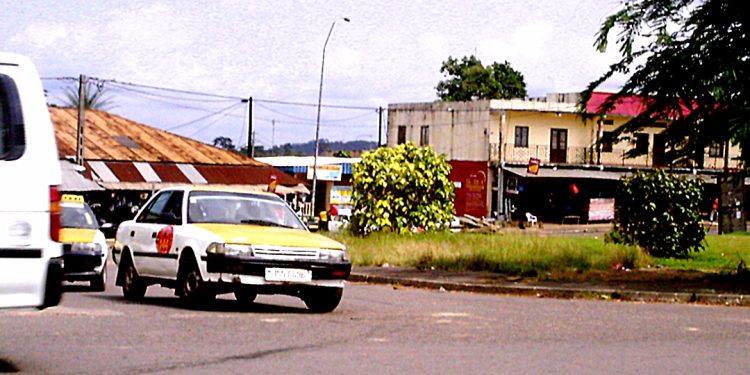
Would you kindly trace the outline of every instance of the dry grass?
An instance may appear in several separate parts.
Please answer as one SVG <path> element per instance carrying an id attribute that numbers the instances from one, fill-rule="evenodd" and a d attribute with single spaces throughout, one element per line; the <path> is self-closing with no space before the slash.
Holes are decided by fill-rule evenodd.
<path id="1" fill-rule="evenodd" d="M 365 238 L 354 237 L 346 234 L 337 234 L 335 238 L 348 246 L 352 261 L 355 266 L 379 266 L 385 264 L 423 268 L 433 268 L 456 271 L 488 271 L 506 274 L 521 275 L 534 275 L 540 272 L 567 271 L 607 270 L 618 264 L 628 268 L 640 267 L 650 263 L 651 259 L 636 247 L 606 244 L 600 239 L 593 238 L 543 237 L 501 234 L 437 233 L 401 236 L 388 233 L 377 233 Z"/>

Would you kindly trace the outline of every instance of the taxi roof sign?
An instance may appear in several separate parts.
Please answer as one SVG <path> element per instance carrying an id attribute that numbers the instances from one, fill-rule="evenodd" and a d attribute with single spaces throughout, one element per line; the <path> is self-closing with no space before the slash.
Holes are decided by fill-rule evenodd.
<path id="1" fill-rule="evenodd" d="M 83 196 L 79 195 L 67 194 L 63 194 L 61 198 L 62 203 L 63 202 L 70 202 L 85 203 Z"/>

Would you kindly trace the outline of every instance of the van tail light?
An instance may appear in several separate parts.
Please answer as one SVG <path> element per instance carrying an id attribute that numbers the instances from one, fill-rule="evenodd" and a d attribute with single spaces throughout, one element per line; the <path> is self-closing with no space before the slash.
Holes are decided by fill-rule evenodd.
<path id="1" fill-rule="evenodd" d="M 61 209 L 60 205 L 61 195 L 58 186 L 51 185 L 50 188 L 50 237 L 52 241 L 59 242 L 60 238 L 60 234 L 61 224 L 60 220 L 61 214 Z"/>

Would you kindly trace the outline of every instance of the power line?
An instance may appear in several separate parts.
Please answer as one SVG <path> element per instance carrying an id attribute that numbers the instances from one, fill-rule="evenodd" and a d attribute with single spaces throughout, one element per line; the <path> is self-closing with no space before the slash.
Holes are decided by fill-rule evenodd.
<path id="1" fill-rule="evenodd" d="M 125 86 L 146 88 L 150 89 L 191 95 L 202 96 L 234 100 L 247 100 L 243 97 L 215 94 L 189 90 L 175 89 L 128 82 L 124 82 L 113 79 L 104 79 L 96 77 L 88 77 L 89 79 L 107 83 Z M 317 107 L 318 103 L 308 103 L 266 99 L 253 98 L 253 102 L 259 102 L 273 104 Z M 321 104 L 320 107 L 359 110 L 370 110 L 377 111 L 378 107 L 353 106 L 339 105 Z M 43 79 L 52 80 L 76 80 L 79 78 L 69 77 L 46 77 Z"/>
<path id="2" fill-rule="evenodd" d="M 221 114 L 239 105 L 243 104 L 242 102 L 238 102 L 231 105 L 220 110 L 198 118 L 169 128 L 165 129 L 166 131 L 170 131 L 189 125 L 205 119 L 214 116 Z"/>
<path id="3" fill-rule="evenodd" d="M 238 100 L 231 98 L 221 98 L 214 100 L 209 100 L 202 98 L 195 98 L 181 97 L 165 95 L 161 95 L 154 92 L 150 92 L 119 84 L 120 83 L 115 83 L 114 87 L 117 89 L 140 94 L 147 96 L 184 101 L 214 102 L 224 102 Z"/>
<path id="4" fill-rule="evenodd" d="M 273 104 L 290 105 L 305 106 L 316 107 L 319 105 L 315 103 L 310 103 L 292 102 L 276 100 L 260 99 L 253 99 L 256 101 Z M 320 107 L 333 108 L 344 109 L 367 110 L 377 110 L 377 107 L 350 106 L 338 105 L 331 105 L 321 104 Z"/>

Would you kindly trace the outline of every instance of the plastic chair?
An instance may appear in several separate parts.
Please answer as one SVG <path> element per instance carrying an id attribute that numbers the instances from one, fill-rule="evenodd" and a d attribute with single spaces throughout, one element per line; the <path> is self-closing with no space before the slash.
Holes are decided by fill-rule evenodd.
<path id="1" fill-rule="evenodd" d="M 537 217 L 533 215 L 529 212 L 526 212 L 526 216 L 527 222 L 529 226 L 532 226 L 537 224 Z"/>

